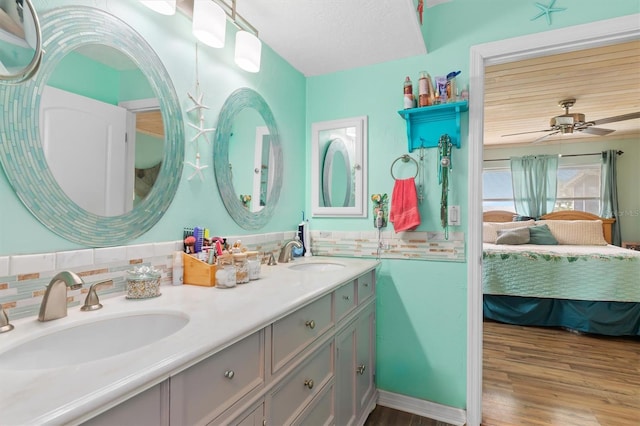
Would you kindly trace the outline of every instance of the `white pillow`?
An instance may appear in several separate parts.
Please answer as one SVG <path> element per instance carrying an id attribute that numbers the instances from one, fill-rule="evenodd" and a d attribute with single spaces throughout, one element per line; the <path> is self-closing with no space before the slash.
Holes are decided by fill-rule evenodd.
<path id="1" fill-rule="evenodd" d="M 553 236 L 557 239 L 559 244 L 564 245 L 608 245 L 603 235 L 602 220 L 538 220 L 535 225 L 547 224 Z"/>
<path id="2" fill-rule="evenodd" d="M 535 222 L 534 220 L 527 220 L 529 221 L 506 222 L 483 222 L 483 242 L 488 243 L 496 244 L 497 235 L 497 231 L 500 230 L 528 227 L 534 226 Z"/>

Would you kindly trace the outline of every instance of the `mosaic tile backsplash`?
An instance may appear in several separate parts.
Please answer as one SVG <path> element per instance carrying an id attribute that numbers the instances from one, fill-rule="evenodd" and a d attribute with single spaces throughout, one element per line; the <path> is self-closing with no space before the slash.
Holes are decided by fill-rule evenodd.
<path id="1" fill-rule="evenodd" d="M 101 281 L 111 280 L 111 286 L 100 291 L 100 299 L 125 295 L 126 272 L 140 265 L 151 266 L 161 272 L 161 286 L 172 284 L 172 253 L 183 248 L 182 240 L 165 242 L 28 255 L 0 256 L 0 303 L 11 320 L 37 315 L 45 288 L 55 274 L 63 270 L 71 270 L 81 276 L 86 285 L 81 289 L 68 291 L 68 307 L 79 306 L 84 300 L 91 284 Z M 465 258 L 464 233 L 451 232 L 447 241 L 442 232 L 405 232 L 396 234 L 392 231 L 382 231 L 379 239 L 377 231 L 354 232 L 334 231 L 311 231 L 312 253 L 317 256 L 368 257 L 373 258 L 464 262 Z M 277 256 L 284 242 L 290 240 L 295 235 L 293 231 L 228 237 L 229 243 L 238 240 L 249 249 Z"/>

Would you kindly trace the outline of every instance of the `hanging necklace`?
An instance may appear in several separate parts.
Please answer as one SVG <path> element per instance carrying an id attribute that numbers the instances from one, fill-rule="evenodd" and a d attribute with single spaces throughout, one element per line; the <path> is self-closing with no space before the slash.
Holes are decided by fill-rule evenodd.
<path id="1" fill-rule="evenodd" d="M 448 241 L 448 196 L 449 174 L 452 169 L 451 153 L 452 145 L 450 137 L 446 134 L 443 134 L 440 138 L 438 144 L 438 151 L 439 155 L 438 162 L 438 180 L 442 187 L 441 200 L 441 224 L 444 230 L 445 238 Z"/>

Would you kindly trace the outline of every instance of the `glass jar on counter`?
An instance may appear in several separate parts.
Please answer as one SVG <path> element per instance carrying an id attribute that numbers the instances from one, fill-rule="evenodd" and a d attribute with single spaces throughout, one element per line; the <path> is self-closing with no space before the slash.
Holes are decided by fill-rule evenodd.
<path id="1" fill-rule="evenodd" d="M 261 268 L 261 262 L 260 257 L 258 251 L 246 251 L 249 279 L 252 280 L 256 280 L 260 278 Z"/>
<path id="2" fill-rule="evenodd" d="M 127 293 L 126 296 L 127 299 L 142 299 L 156 297 L 161 295 L 160 290 L 160 283 L 161 273 L 152 267 L 144 266 L 134 267 L 132 271 L 127 271 L 126 288 Z"/>
<path id="3" fill-rule="evenodd" d="M 231 288 L 236 286 L 236 269 L 234 265 L 234 260 L 230 254 L 226 254 L 218 257 L 217 260 L 217 265 L 215 278 L 216 280 L 216 287 L 223 288 Z"/>
<path id="4" fill-rule="evenodd" d="M 244 253 L 234 253 L 233 255 L 234 265 L 236 269 L 236 284 L 243 284 L 249 282 L 249 275 L 247 259 L 247 255 Z"/>

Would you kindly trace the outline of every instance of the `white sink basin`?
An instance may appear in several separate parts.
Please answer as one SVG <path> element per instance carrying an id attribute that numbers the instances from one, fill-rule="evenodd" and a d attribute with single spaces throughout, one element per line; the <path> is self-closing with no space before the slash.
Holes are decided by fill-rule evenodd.
<path id="1" fill-rule="evenodd" d="M 179 313 L 146 313 L 115 317 L 81 324 L 43 334 L 0 353 L 0 369 L 9 370 L 26 370 L 49 369 L 93 361 L 124 353 L 152 343 L 170 335 L 183 328 L 189 321 L 188 317 Z"/>
<path id="2" fill-rule="evenodd" d="M 345 266 L 344 264 L 329 262 L 306 262 L 305 263 L 295 264 L 288 267 L 294 270 L 300 271 L 317 272 L 324 272 L 338 270 L 344 268 Z"/>

